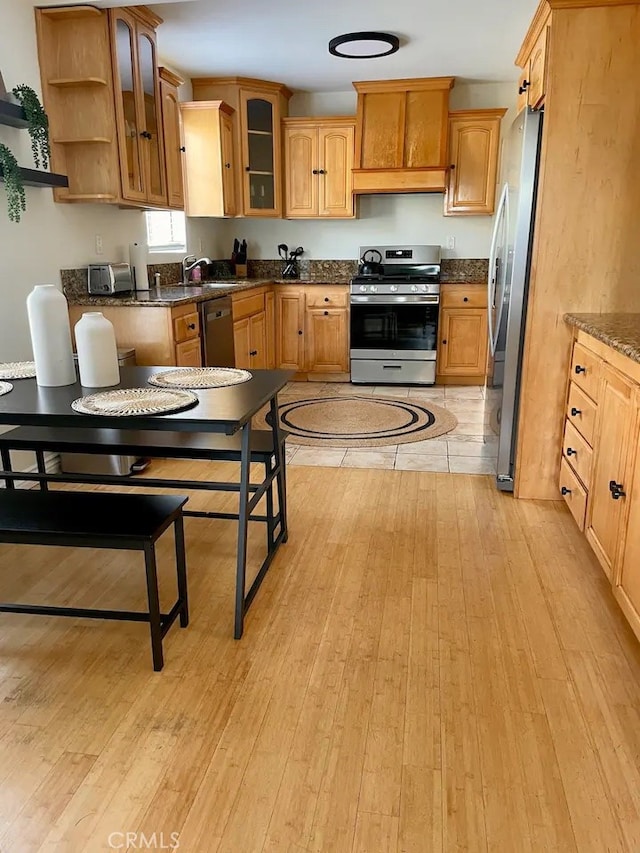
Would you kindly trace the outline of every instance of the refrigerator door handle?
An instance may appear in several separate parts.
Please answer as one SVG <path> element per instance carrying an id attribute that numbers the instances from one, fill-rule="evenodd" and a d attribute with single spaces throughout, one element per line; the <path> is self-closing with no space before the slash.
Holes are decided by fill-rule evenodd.
<path id="1" fill-rule="evenodd" d="M 495 329 L 493 323 L 493 310 L 496 306 L 496 293 L 498 274 L 504 276 L 502 271 L 507 266 L 502 263 L 502 270 L 497 268 L 497 245 L 500 232 L 503 227 L 507 232 L 509 210 L 508 201 L 509 185 L 505 183 L 502 189 L 498 205 L 492 238 L 489 258 L 488 287 L 488 330 L 491 355 L 495 355 L 502 311 L 502 306 L 504 299 L 504 293 L 502 291 L 497 321 Z"/>

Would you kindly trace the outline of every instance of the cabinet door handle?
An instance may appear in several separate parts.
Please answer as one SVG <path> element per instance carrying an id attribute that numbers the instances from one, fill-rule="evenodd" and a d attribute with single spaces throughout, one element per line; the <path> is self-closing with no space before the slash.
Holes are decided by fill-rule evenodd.
<path id="1" fill-rule="evenodd" d="M 463 303 L 464 301 L 465 303 L 469 301 L 468 297 L 464 297 L 463 299 Z"/>
<path id="2" fill-rule="evenodd" d="M 317 169 L 313 169 L 312 172 L 313 175 L 315 175 L 319 174 L 319 171 Z"/>
<path id="3" fill-rule="evenodd" d="M 446 345 L 447 344 L 447 340 L 445 339 L 443 339 L 442 342 L 443 345 Z"/>
<path id="4" fill-rule="evenodd" d="M 188 329 L 193 330 L 197 329 L 196 328 L 196 324 L 195 323 L 192 323 L 188 324 Z"/>
<path id="5" fill-rule="evenodd" d="M 251 170 L 250 166 L 246 166 L 245 169 L 246 172 L 250 172 Z"/>
<path id="6" fill-rule="evenodd" d="M 577 407 L 572 407 L 570 411 L 572 417 L 573 416 L 574 417 L 582 414 L 582 411 L 576 408 Z"/>
<path id="7" fill-rule="evenodd" d="M 577 375 L 582 374 L 580 373 L 586 374 L 586 367 L 580 365 L 576 365 L 575 368 L 575 374 Z"/>
<path id="8" fill-rule="evenodd" d="M 573 455 L 577 455 L 577 451 L 570 447 L 569 446 L 566 450 L 566 455 L 569 457 Z"/>
<path id="9" fill-rule="evenodd" d="M 181 146 L 179 149 L 180 151 L 184 153 L 186 151 L 186 147 L 185 146 Z"/>
<path id="10" fill-rule="evenodd" d="M 611 493 L 612 499 L 618 500 L 622 497 L 626 497 L 626 494 L 624 490 L 623 484 L 618 484 L 615 480 L 611 480 L 609 484 L 609 488 Z"/>
<path id="11" fill-rule="evenodd" d="M 252 351 L 250 351 L 249 355 L 252 356 L 256 356 L 258 353 L 257 349 Z"/>
<path id="12" fill-rule="evenodd" d="M 328 302 L 330 301 L 329 297 L 325 297 L 324 300 L 324 302 Z"/>
<path id="13" fill-rule="evenodd" d="M 561 490 L 561 494 L 564 496 L 571 494 L 571 489 L 568 488 L 564 486 L 562 486 Z"/>
<path id="14" fill-rule="evenodd" d="M 300 337 L 303 333 L 303 331 L 301 330 L 300 331 L 299 329 L 298 334 Z"/>
<path id="15" fill-rule="evenodd" d="M 230 164 L 229 162 L 224 164 L 225 166 L 225 168 L 230 169 L 231 167 L 231 162 Z"/>
<path id="16" fill-rule="evenodd" d="M 451 164 L 449 168 L 451 172 L 452 171 L 455 170 L 456 167 L 455 164 Z"/>
<path id="17" fill-rule="evenodd" d="M 526 80 L 524 80 L 522 84 L 519 86 L 518 91 L 519 94 L 524 94 L 529 86 L 530 85 L 530 81 Z"/>
<path id="18" fill-rule="evenodd" d="M 329 312 L 328 311 L 324 311 L 324 316 L 328 316 L 329 314 Z"/>

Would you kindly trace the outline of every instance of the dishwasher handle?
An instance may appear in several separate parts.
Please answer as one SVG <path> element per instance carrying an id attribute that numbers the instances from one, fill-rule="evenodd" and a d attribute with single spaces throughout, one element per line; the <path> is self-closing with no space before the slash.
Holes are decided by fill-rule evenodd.
<path id="1" fill-rule="evenodd" d="M 208 311 L 204 312 L 206 319 L 207 323 L 229 316 L 231 313 L 231 309 L 224 308 L 213 311 Z"/>

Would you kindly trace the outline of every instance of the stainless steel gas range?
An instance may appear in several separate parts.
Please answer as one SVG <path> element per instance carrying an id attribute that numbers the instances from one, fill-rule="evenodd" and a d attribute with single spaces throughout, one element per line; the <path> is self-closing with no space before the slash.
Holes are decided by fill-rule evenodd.
<path id="1" fill-rule="evenodd" d="M 440 297 L 440 246 L 413 245 L 409 246 L 366 246 L 360 248 L 360 258 L 374 250 L 382 255 L 381 267 L 376 274 L 357 274 L 350 283 L 351 328 L 350 361 L 352 382 L 363 384 L 413 384 L 430 385 L 435 383 L 438 321 Z"/>

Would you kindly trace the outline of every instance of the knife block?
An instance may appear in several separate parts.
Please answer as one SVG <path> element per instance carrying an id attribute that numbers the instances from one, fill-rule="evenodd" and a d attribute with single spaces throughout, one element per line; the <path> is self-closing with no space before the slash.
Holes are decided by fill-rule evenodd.
<path id="1" fill-rule="evenodd" d="M 235 263 L 235 276 L 238 278 L 247 278 L 248 271 L 247 270 L 247 264 L 239 264 Z"/>

